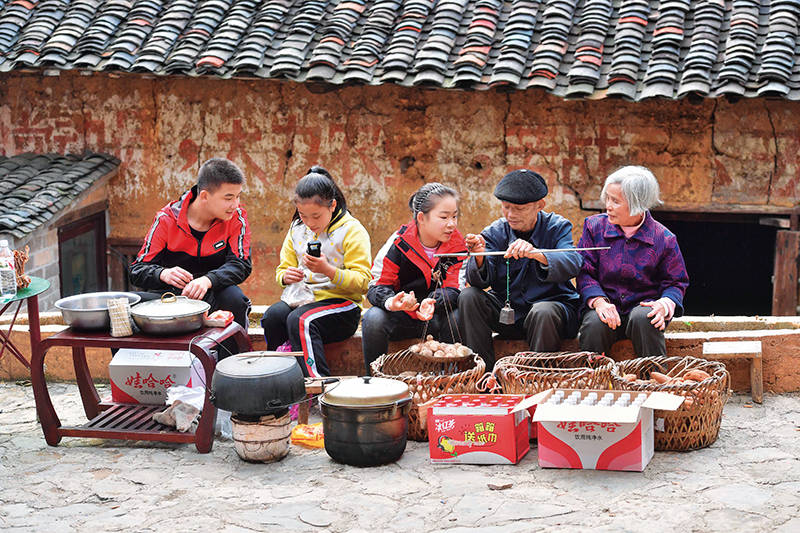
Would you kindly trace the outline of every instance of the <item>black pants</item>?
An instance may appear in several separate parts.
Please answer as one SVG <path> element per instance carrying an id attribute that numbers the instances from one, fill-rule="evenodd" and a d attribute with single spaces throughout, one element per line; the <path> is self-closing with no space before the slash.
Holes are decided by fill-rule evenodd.
<path id="1" fill-rule="evenodd" d="M 664 331 L 659 330 L 650 323 L 651 318 L 646 315 L 653 309 L 651 307 L 637 306 L 628 314 L 620 314 L 621 325 L 613 330 L 601 321 L 595 310 L 587 310 L 583 317 L 579 332 L 579 345 L 581 350 L 591 351 L 608 355 L 613 344 L 618 340 L 625 338 L 631 339 L 636 357 L 661 356 L 666 356 L 666 349 Z"/>
<path id="2" fill-rule="evenodd" d="M 249 299 L 238 286 L 234 285 L 217 290 L 208 290 L 203 300 L 211 305 L 209 313 L 219 310 L 225 310 L 233 313 L 235 322 L 241 325 L 247 333 L 249 322 L 249 315 L 251 304 Z M 217 359 L 221 360 L 228 356 L 239 353 L 237 344 L 233 338 L 223 341 L 218 347 L 218 354 Z M 142 298 L 142 302 L 159 299 L 165 293 L 159 292 L 135 292 Z"/>
<path id="3" fill-rule="evenodd" d="M 449 321 L 444 311 L 437 310 L 432 319 L 428 322 L 426 331 L 426 322 L 415 319 L 404 312 L 391 312 L 378 307 L 372 307 L 365 312 L 362 321 L 362 347 L 367 374 L 370 374 L 370 364 L 381 355 L 387 353 L 389 340 L 398 340 L 420 338 L 424 333 L 433 335 L 439 341 L 450 343 L 454 342 L 454 337 L 459 339 L 455 316 L 451 315 Z"/>
<path id="4" fill-rule="evenodd" d="M 538 352 L 559 352 L 562 339 L 566 337 L 566 328 L 567 316 L 563 305 L 557 302 L 536 302 L 525 317 L 518 317 L 514 324 L 508 325 L 499 323 L 500 311 L 504 304 L 497 299 L 494 295 L 474 287 L 468 287 L 460 293 L 458 304 L 458 324 L 465 344 L 485 360 L 487 367 L 487 371 L 493 368 L 495 361 L 495 356 L 492 338 L 493 331 L 499 333 L 502 338 L 527 340 L 530 350 Z"/>
<path id="5" fill-rule="evenodd" d="M 361 314 L 361 308 L 350 300 L 338 298 L 317 301 L 297 308 L 293 308 L 281 301 L 270 306 L 264 314 L 261 321 L 268 350 L 274 350 L 289 339 L 293 351 L 303 351 L 304 356 L 297 359 L 305 376 L 330 376 L 330 370 L 324 355 L 324 344 L 342 341 L 352 336 L 357 329 Z"/>

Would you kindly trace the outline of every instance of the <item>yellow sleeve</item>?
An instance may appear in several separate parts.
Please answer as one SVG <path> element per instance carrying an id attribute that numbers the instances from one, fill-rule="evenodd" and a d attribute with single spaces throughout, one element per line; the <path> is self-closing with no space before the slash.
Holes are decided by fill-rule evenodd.
<path id="1" fill-rule="evenodd" d="M 372 278 L 371 269 L 371 249 L 370 238 L 365 228 L 360 223 L 352 224 L 343 240 L 343 268 L 337 270 L 332 280 L 333 284 L 347 290 L 357 292 L 363 295 L 367 292 L 368 286 Z"/>
<path id="2" fill-rule="evenodd" d="M 285 271 L 290 267 L 298 267 L 297 257 L 294 251 L 291 236 L 291 228 L 287 233 L 286 237 L 282 245 L 280 253 L 280 262 L 276 270 L 276 282 L 282 287 L 287 286 L 282 282 Z"/>

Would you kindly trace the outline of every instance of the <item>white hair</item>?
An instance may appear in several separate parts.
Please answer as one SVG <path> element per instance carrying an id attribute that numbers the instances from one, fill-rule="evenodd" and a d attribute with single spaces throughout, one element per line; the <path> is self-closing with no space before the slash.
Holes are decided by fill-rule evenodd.
<path id="1" fill-rule="evenodd" d="M 608 185 L 619 184 L 629 207 L 629 213 L 633 216 L 645 213 L 649 209 L 662 203 L 659 197 L 659 185 L 657 180 L 650 170 L 641 166 L 626 166 L 617 170 L 606 178 L 601 194 L 601 201 L 605 202 Z"/>

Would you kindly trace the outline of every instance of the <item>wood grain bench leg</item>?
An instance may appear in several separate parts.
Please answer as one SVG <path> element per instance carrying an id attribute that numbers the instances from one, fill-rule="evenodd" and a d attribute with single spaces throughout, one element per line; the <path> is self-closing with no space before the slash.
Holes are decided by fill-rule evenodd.
<path id="1" fill-rule="evenodd" d="M 299 404 L 298 415 L 298 424 L 308 424 L 309 414 L 309 400 L 304 400 Z"/>
<path id="2" fill-rule="evenodd" d="M 756 356 L 751 358 L 750 364 L 751 393 L 753 401 L 760 404 L 763 403 L 763 387 L 762 364 L 762 359 L 759 354 Z"/>

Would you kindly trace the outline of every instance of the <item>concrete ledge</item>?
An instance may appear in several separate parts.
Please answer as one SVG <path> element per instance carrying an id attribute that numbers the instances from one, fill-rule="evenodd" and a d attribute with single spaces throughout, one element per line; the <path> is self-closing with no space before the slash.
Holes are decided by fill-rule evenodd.
<path id="1" fill-rule="evenodd" d="M 757 316 L 753 317 L 743 316 L 683 316 L 672 321 L 669 326 L 669 332 L 701 332 L 720 331 L 727 332 L 749 330 L 769 330 L 800 329 L 800 316 Z"/>
<path id="2" fill-rule="evenodd" d="M 669 327 L 669 332 L 679 333 L 688 332 L 709 332 L 714 331 L 729 332 L 749 330 L 773 330 L 800 329 L 800 316 L 683 316 L 673 321 Z M 40 313 L 40 321 L 41 325 L 50 324 L 64 324 L 60 311 L 49 311 Z M 257 305 L 252 307 L 249 319 L 250 327 L 259 328 L 261 318 L 268 307 L 267 305 Z M 7 325 L 11 319 L 11 314 L 0 315 L 0 325 Z M 17 324 L 27 324 L 27 314 L 20 314 L 17 319 Z"/>
<path id="3" fill-rule="evenodd" d="M 669 355 L 702 357 L 702 343 L 709 340 L 737 341 L 742 340 L 761 340 L 763 349 L 763 381 L 765 391 L 780 393 L 800 391 L 800 329 L 768 329 L 764 330 L 711 331 L 702 332 L 670 331 L 666 333 L 667 350 Z M 351 339 L 326 346 L 326 357 L 334 375 L 358 375 L 364 372 L 360 330 Z M 48 379 L 55 381 L 71 381 L 75 379 L 70 348 L 58 347 L 50 350 L 45 362 Z M 109 349 L 87 349 L 87 358 L 92 375 L 99 380 L 108 380 L 108 367 L 111 357 Z M 732 376 L 732 385 L 735 391 L 749 391 L 749 364 L 746 359 L 725 362 Z M 29 371 L 10 354 L 6 352 L 0 362 L 0 380 L 28 379 Z M 498 358 L 528 350 L 524 341 L 495 340 L 495 348 Z M 12 335 L 13 342 L 22 350 L 25 357 L 30 360 L 28 326 L 15 326 Z M 625 360 L 633 357 L 632 344 L 628 340 L 615 343 L 610 356 L 616 360 Z M 266 349 L 262 328 L 250 327 L 249 333 L 254 350 Z M 63 325 L 47 324 L 41 326 L 42 337 L 46 338 L 64 329 Z M 390 342 L 390 352 L 401 351 L 415 340 Z M 564 341 L 562 349 L 566 351 L 578 351 L 577 340 Z"/>

